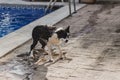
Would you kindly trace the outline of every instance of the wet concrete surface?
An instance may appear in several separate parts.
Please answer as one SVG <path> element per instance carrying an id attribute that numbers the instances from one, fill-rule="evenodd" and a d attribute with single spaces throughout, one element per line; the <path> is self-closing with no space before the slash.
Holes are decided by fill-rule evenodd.
<path id="1" fill-rule="evenodd" d="M 65 19 L 57 24 L 55 25 L 58 27 L 65 27 L 69 25 L 71 26 L 71 37 L 69 43 L 65 46 L 63 47 L 67 52 L 66 56 L 72 59 L 68 60 L 60 60 L 53 64 L 54 63 L 47 63 L 37 66 L 39 65 L 34 65 L 34 61 L 30 60 L 25 60 L 28 58 L 24 57 L 17 57 L 17 55 L 21 54 L 25 54 L 28 52 L 32 41 L 31 40 L 26 43 L 13 51 L 8 55 L 0 60 L 0 80 L 120 80 L 119 76 L 120 76 L 120 48 L 120 4 L 118 3 L 105 4 L 101 4 L 87 5 L 87 6 L 81 9 L 71 17 L 69 17 Z M 39 44 L 36 48 L 40 48 Z"/>
<path id="2" fill-rule="evenodd" d="M 27 51 L 26 53 L 22 53 L 14 55 L 14 54 L 7 55 L 6 57 L 7 57 L 6 59 L 2 59 L 0 65 L 0 72 L 1 72 L 0 76 L 0 80 L 47 80 L 46 76 L 47 72 L 47 67 L 43 65 L 40 65 L 38 66 L 34 64 L 35 62 L 33 58 L 30 58 L 26 55 L 21 55 L 24 54 L 28 54 Z M 19 58 L 18 56 L 19 54 Z"/>

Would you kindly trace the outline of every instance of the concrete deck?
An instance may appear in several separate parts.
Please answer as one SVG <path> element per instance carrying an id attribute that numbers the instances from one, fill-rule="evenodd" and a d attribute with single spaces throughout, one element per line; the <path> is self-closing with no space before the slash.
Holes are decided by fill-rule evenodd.
<path id="1" fill-rule="evenodd" d="M 1 42 L 0 49 L 0 58 L 4 56 L 8 53 L 21 45 L 27 41 L 31 39 L 31 37 L 32 29 L 37 25 L 53 25 L 57 23 L 63 19 L 69 16 L 69 10 L 68 5 L 63 5 L 65 6 L 51 13 L 50 14 L 43 17 L 39 19 L 38 19 L 35 21 L 25 26 L 20 29 L 5 36 L 1 38 L 0 39 L 0 44 Z M 23 1 L 17 1 L 19 0 L 11 2 L 10 1 L 6 2 L 8 1 L 1 1 L 0 3 L 9 4 L 18 4 L 33 5 L 42 5 L 40 4 L 44 5 L 47 5 L 47 3 L 42 3 L 28 2 L 23 3 L 25 2 Z M 85 4 L 77 4 L 76 10 L 77 8 L 77 10 L 85 6 Z M 73 7 L 72 5 L 72 13 L 74 12 Z M 58 5 L 62 5 L 64 4 L 60 4 Z"/>

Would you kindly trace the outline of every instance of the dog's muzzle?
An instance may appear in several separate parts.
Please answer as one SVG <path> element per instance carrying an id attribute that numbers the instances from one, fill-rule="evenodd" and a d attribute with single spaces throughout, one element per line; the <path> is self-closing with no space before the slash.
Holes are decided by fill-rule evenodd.
<path id="1" fill-rule="evenodd" d="M 65 40 L 65 43 L 69 42 L 67 41 L 69 40 Z"/>

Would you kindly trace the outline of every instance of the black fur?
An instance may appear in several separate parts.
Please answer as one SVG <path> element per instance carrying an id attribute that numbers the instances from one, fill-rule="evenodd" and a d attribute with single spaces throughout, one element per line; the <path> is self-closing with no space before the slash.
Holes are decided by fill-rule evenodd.
<path id="1" fill-rule="evenodd" d="M 59 39 L 61 38 L 65 38 L 64 39 L 67 37 L 67 33 L 65 31 L 61 30 L 55 33 L 57 33 Z"/>

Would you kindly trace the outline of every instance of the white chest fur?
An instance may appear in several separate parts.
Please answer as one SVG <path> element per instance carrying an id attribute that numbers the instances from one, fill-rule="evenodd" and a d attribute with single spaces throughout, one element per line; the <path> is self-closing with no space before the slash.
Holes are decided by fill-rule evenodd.
<path id="1" fill-rule="evenodd" d="M 57 45 L 61 44 L 60 43 L 60 39 L 59 41 L 57 34 L 55 32 L 49 39 L 48 44 Z"/>

